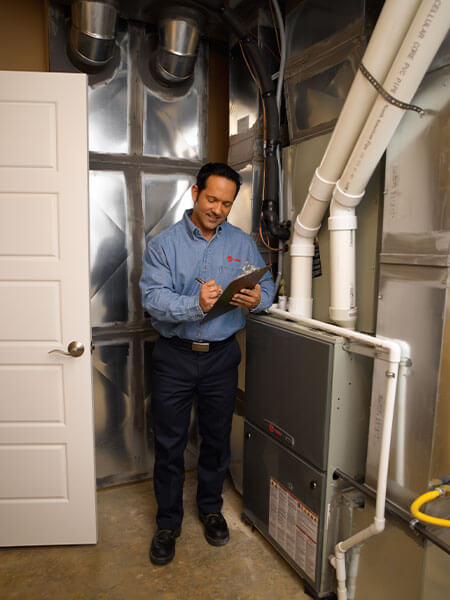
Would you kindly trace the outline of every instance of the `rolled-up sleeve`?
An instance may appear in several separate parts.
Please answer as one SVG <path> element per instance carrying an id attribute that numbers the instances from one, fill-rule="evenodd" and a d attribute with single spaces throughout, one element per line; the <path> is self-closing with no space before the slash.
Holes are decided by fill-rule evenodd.
<path id="1" fill-rule="evenodd" d="M 166 257 L 162 248 L 150 241 L 143 254 L 143 269 L 140 284 L 143 307 L 151 316 L 159 321 L 174 323 L 185 321 L 195 321 L 205 316 L 199 304 L 199 296 L 182 295 L 175 292 L 172 274 Z"/>

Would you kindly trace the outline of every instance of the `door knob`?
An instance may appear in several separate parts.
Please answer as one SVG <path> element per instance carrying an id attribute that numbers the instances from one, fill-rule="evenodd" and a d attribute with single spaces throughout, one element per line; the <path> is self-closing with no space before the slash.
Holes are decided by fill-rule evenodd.
<path id="1" fill-rule="evenodd" d="M 81 356 L 84 352 L 84 345 L 77 341 L 73 341 L 69 343 L 67 348 L 67 352 L 59 349 L 54 349 L 48 352 L 49 354 L 54 353 L 59 353 L 68 356 L 77 357 Z"/>

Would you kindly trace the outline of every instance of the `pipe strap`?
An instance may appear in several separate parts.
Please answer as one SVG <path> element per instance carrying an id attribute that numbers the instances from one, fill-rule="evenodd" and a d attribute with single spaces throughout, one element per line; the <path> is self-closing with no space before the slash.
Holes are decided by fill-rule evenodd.
<path id="1" fill-rule="evenodd" d="M 394 106 L 403 110 L 409 110 L 417 112 L 421 117 L 427 114 L 427 110 L 423 109 L 422 107 L 404 102 L 396 98 L 390 94 L 383 87 L 361 62 L 359 68 L 361 72 L 381 96 Z"/>
<path id="2" fill-rule="evenodd" d="M 330 216 L 328 219 L 328 228 L 330 231 L 349 230 L 357 230 L 357 217 L 354 215 L 342 215 L 340 216 Z"/>
<path id="3" fill-rule="evenodd" d="M 333 195 L 333 199 L 340 204 L 347 207 L 352 208 L 356 207 L 358 205 L 365 194 L 365 189 L 359 194 L 351 194 L 343 190 L 340 186 L 340 180 L 336 183 Z"/>

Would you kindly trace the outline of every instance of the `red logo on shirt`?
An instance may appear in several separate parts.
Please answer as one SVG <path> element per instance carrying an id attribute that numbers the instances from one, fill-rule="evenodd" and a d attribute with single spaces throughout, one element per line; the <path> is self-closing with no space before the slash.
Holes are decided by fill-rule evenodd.
<path id="1" fill-rule="evenodd" d="M 241 262 L 241 259 L 235 258 L 234 258 L 231 256 L 227 256 L 227 261 L 230 262 L 234 261 L 239 262 Z"/>

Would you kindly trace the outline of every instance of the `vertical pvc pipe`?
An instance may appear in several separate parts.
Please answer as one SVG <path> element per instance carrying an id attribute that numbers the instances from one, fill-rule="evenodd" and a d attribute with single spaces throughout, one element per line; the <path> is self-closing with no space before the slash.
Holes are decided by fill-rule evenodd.
<path id="1" fill-rule="evenodd" d="M 450 26 L 450 2 L 446 0 L 423 0 L 412 22 L 404 41 L 383 85 L 390 94 L 400 101 L 409 103 L 415 93 Z M 341 177 L 337 183 L 333 195 L 333 203 L 343 209 L 353 209 L 358 205 L 365 193 L 365 187 L 389 142 L 404 113 L 404 109 L 397 107 L 379 94 Z M 331 298 L 338 298 L 342 305 L 336 306 L 332 303 L 330 307 L 330 319 L 341 325 L 348 326 L 348 321 L 355 312 L 354 300 L 348 288 L 344 289 L 345 279 L 335 275 L 332 279 Z M 332 252 L 338 253 L 332 260 L 339 270 L 344 260 L 348 260 L 348 248 L 345 244 L 341 246 L 335 241 L 331 241 Z M 355 255 L 350 261 L 355 262 Z M 342 299 L 347 293 L 347 300 Z M 333 230 L 330 235 L 335 238 Z M 348 314 L 346 318 L 345 309 Z"/>
<path id="2" fill-rule="evenodd" d="M 329 143 L 321 162 L 313 177 L 306 200 L 301 211 L 296 220 L 291 248 L 291 256 L 296 258 L 291 261 L 291 281 L 297 281 L 294 288 L 291 283 L 289 307 L 295 307 L 296 313 L 300 306 L 310 307 L 310 313 L 301 313 L 306 317 L 312 317 L 312 297 L 308 296 L 312 288 L 312 271 L 306 272 L 311 250 L 314 250 L 314 240 L 328 207 L 335 184 L 342 172 L 376 97 L 376 91 L 358 70 L 349 92 Z M 379 81 L 383 81 L 396 55 L 421 0 L 386 0 L 364 55 L 363 62 Z M 295 268 L 306 274 L 304 278 L 294 274 Z"/>

